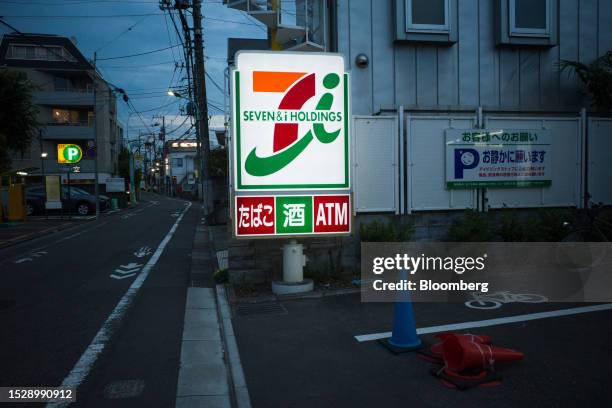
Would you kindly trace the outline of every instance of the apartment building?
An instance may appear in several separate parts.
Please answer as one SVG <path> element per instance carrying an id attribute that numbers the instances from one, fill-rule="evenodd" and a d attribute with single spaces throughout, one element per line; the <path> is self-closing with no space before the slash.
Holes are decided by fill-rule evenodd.
<path id="1" fill-rule="evenodd" d="M 34 138 L 30 149 L 23 154 L 15 153 L 12 157 L 12 169 L 16 171 L 27 169 L 26 182 L 40 182 L 43 169 L 46 175 L 60 175 L 63 183 L 67 182 L 69 171 L 72 184 L 93 185 L 95 178 L 95 158 L 98 157 L 99 184 L 104 188 L 106 179 L 116 174 L 118 169 L 118 155 L 122 144 L 123 130 L 117 119 L 116 94 L 78 49 L 75 40 L 57 35 L 37 34 L 9 34 L 2 37 L 0 44 L 0 67 L 23 72 L 38 87 L 34 93 L 34 101 L 39 109 L 38 121 L 41 125 L 39 138 Z M 76 167 L 58 163 L 58 144 L 76 144 L 82 149 L 83 157 Z"/>
<path id="2" fill-rule="evenodd" d="M 588 200 L 612 204 L 612 189 L 607 181 L 612 174 L 612 168 L 601 152 L 612 149 L 610 113 L 594 105 L 578 76 L 561 69 L 564 60 L 591 64 L 612 49 L 612 2 L 596 0 L 302 0 L 275 2 L 244 0 L 225 0 L 228 7 L 243 10 L 269 27 L 271 50 L 333 52 L 343 54 L 350 77 L 350 102 L 352 114 L 353 184 L 356 214 L 377 213 L 404 214 L 418 212 L 462 210 L 468 208 L 582 207 Z M 448 129 L 479 129 L 509 131 L 539 129 L 550 132 L 550 183 L 544 186 L 468 188 L 454 188 L 448 183 L 446 171 L 448 165 L 445 137 Z"/>

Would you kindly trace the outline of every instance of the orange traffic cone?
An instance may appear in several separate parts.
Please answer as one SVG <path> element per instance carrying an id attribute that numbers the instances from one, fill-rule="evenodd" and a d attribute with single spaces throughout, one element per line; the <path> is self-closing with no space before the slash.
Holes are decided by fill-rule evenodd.
<path id="1" fill-rule="evenodd" d="M 448 334 L 444 340 L 443 345 L 443 357 L 446 369 L 455 373 L 460 373 L 467 370 L 474 370 L 483 371 L 493 367 L 495 362 L 506 362 L 523 359 L 524 354 L 515 350 L 493 346 L 453 334 Z"/>

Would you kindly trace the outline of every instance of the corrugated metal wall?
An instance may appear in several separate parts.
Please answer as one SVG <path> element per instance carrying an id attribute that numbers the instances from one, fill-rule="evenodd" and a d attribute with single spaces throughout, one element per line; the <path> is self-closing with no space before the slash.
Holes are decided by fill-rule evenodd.
<path id="1" fill-rule="evenodd" d="M 443 110 L 483 106 L 489 109 L 534 110 L 578 110 L 584 103 L 580 86 L 576 79 L 560 73 L 557 65 L 560 59 L 578 60 L 588 63 L 612 48 L 612 0 L 559 0 L 559 45 L 548 49 L 536 49 L 523 47 L 509 48 L 496 48 L 494 30 L 494 0 L 459 0 L 458 25 L 459 41 L 451 46 L 420 45 L 394 42 L 393 0 L 338 0 L 338 50 L 344 54 L 352 74 L 352 108 L 354 114 L 374 114 L 384 107 L 428 108 Z M 363 70 L 354 65 L 355 55 L 364 52 L 370 59 L 370 65 Z"/>
<path id="2" fill-rule="evenodd" d="M 589 120 L 588 128 L 589 136 L 588 144 L 589 156 L 588 176 L 589 192 L 591 195 L 591 201 L 595 203 L 603 202 L 605 204 L 612 205 L 612 167 L 610 163 L 610 154 L 612 151 L 612 119 L 598 118 L 593 118 Z"/>

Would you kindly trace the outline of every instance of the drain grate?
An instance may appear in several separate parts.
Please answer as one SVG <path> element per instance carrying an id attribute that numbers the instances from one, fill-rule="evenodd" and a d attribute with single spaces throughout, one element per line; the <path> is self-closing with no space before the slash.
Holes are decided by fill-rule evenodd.
<path id="1" fill-rule="evenodd" d="M 0 299 L 0 311 L 2 310 L 6 310 L 12 308 L 16 303 L 16 301 L 11 299 Z"/>
<path id="2" fill-rule="evenodd" d="M 266 315 L 284 315 L 288 314 L 287 310 L 282 304 L 275 302 L 269 302 L 265 303 L 260 303 L 244 304 L 238 305 L 237 310 L 237 315 L 243 317 L 249 316 Z"/>

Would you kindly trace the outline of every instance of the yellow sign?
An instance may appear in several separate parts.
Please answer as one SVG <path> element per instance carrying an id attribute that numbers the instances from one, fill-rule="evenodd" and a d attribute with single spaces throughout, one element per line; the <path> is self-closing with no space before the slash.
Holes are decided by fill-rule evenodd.
<path id="1" fill-rule="evenodd" d="M 57 144 L 57 151 L 58 163 L 63 164 L 72 164 L 77 163 L 81 161 L 83 155 L 82 150 L 79 145 L 73 144 Z"/>

